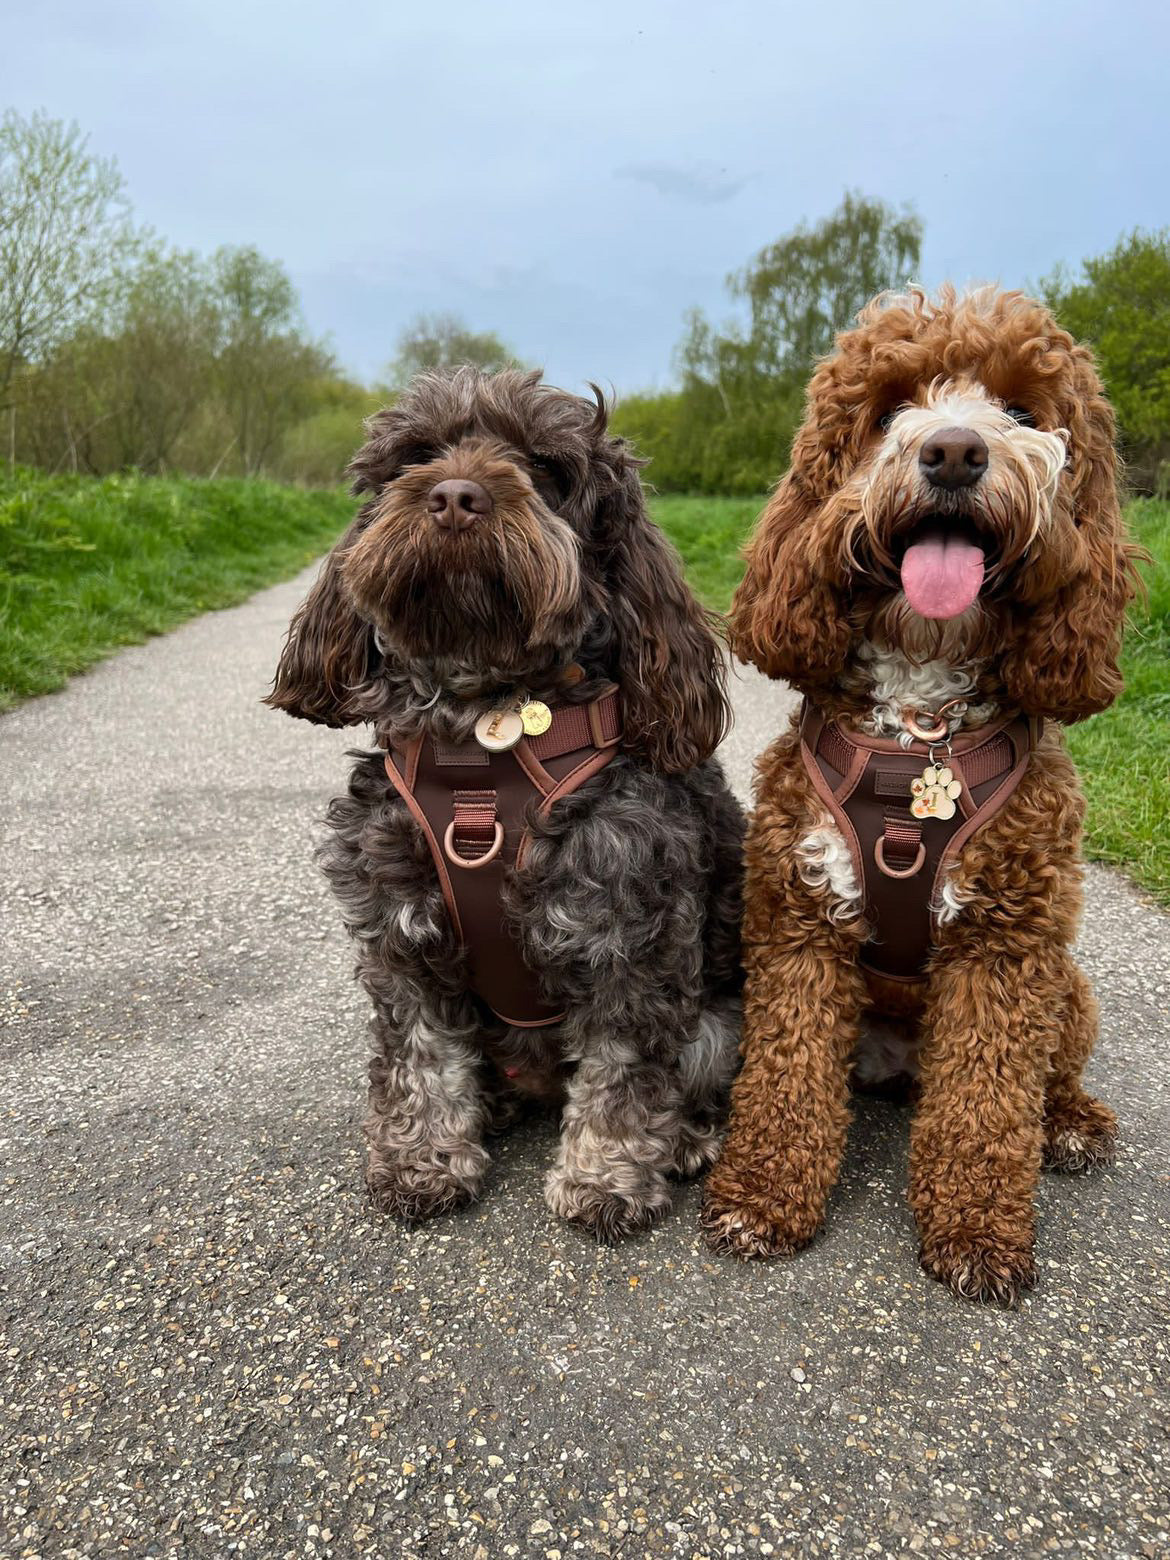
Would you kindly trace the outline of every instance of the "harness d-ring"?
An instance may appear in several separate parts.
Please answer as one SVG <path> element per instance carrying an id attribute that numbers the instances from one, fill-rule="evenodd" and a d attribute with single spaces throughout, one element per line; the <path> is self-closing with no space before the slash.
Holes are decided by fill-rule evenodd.
<path id="1" fill-rule="evenodd" d="M 451 863 L 467 870 L 473 870 L 487 865 L 500 853 L 504 839 L 504 829 L 502 823 L 497 819 L 494 824 L 494 841 L 484 855 L 472 860 L 464 859 L 454 850 L 455 819 L 449 823 L 444 835 L 443 844 L 445 854 Z"/>
<path id="2" fill-rule="evenodd" d="M 921 869 L 925 860 L 926 852 L 925 846 L 920 840 L 915 858 L 911 865 L 904 869 L 896 869 L 887 865 L 884 855 L 885 836 L 881 835 L 875 842 L 873 855 L 877 865 L 884 875 L 894 879 L 906 879 L 915 876 Z"/>

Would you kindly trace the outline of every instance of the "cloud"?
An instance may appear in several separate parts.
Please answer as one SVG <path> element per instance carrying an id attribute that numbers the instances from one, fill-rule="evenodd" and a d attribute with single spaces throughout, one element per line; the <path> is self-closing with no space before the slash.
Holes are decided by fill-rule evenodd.
<path id="1" fill-rule="evenodd" d="M 735 179 L 729 176 L 726 169 L 699 165 L 685 166 L 666 163 L 641 163 L 624 165 L 615 170 L 615 176 L 650 185 L 664 196 L 702 205 L 718 204 L 733 198 L 747 183 L 746 178 Z"/>

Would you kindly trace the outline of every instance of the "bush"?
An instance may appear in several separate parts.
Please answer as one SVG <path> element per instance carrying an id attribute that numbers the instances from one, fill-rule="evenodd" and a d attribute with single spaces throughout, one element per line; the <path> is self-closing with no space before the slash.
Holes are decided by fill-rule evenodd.
<path id="1" fill-rule="evenodd" d="M 316 412 L 294 425 L 286 434 L 279 453 L 271 465 L 277 480 L 307 486 L 336 487 L 344 484 L 346 467 L 363 440 L 363 419 L 376 409 L 376 399 L 363 395 L 357 403 L 328 407 Z"/>
<path id="2" fill-rule="evenodd" d="M 1165 492 L 1170 483 L 1167 471 L 1170 466 L 1170 228 L 1150 235 L 1137 230 L 1121 240 L 1110 253 L 1084 261 L 1081 279 L 1075 281 L 1059 270 L 1041 284 L 1047 300 L 1064 328 L 1093 347 L 1105 384 L 1117 413 L 1122 445 L 1133 485 L 1145 493 Z"/>

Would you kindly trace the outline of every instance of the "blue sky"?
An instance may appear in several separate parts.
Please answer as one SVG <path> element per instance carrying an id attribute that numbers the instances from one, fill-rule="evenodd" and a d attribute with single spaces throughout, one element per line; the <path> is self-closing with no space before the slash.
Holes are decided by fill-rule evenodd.
<path id="1" fill-rule="evenodd" d="M 1170 9 L 1163 0 L 985 0 L 980 5 L 689 0 L 404 4 L 188 0 L 103 4 L 88 0 L 7 0 L 0 74 L 0 105 L 77 119 L 98 151 L 118 157 L 139 217 L 181 247 L 255 243 L 289 267 L 310 323 L 354 374 L 372 378 L 392 354 L 397 331 L 419 310 L 454 309 L 571 388 L 593 377 L 622 391 L 667 383 L 686 308 L 726 315 L 725 274 L 799 221 L 825 215 L 848 187 L 916 208 L 926 223 L 922 281 L 996 279 L 1015 286 L 1110 246 L 1124 229 L 1170 225 Z"/>

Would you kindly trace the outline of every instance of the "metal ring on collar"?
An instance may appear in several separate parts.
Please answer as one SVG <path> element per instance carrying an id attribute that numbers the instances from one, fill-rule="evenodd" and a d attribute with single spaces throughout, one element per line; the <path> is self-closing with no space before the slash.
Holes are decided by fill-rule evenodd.
<path id="1" fill-rule="evenodd" d="M 929 729 L 921 725 L 918 718 L 922 711 L 904 710 L 902 718 L 904 727 L 915 739 L 928 743 L 939 742 L 948 736 L 950 729 L 948 714 L 952 712 L 957 716 L 964 714 L 968 707 L 966 700 L 957 698 L 947 702 L 931 718 L 934 723 Z"/>
<path id="2" fill-rule="evenodd" d="M 483 855 L 473 860 L 464 859 L 454 850 L 454 836 L 455 824 L 454 820 L 448 824 L 443 840 L 444 852 L 451 863 L 467 870 L 477 869 L 490 863 L 500 852 L 504 839 L 504 827 L 498 819 L 494 822 L 494 840 L 488 851 Z"/>

